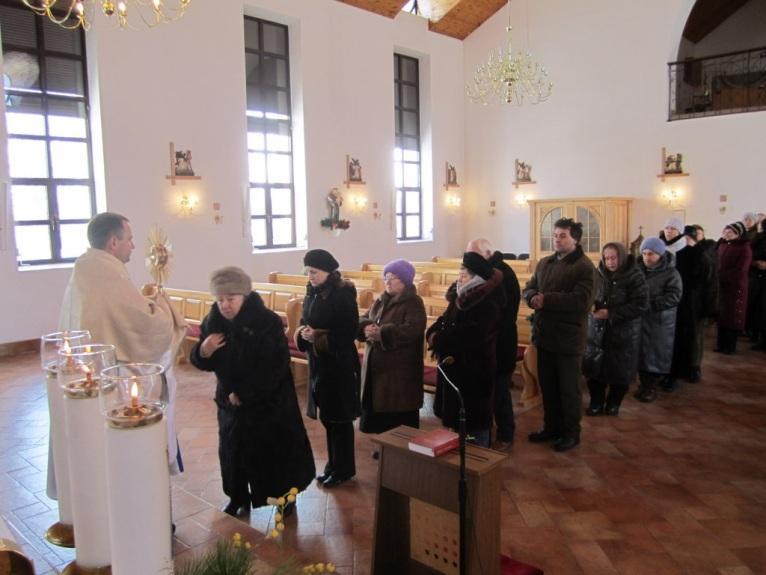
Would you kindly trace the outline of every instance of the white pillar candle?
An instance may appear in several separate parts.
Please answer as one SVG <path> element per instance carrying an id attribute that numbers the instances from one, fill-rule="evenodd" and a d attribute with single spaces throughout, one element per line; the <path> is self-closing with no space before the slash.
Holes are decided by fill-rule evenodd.
<path id="1" fill-rule="evenodd" d="M 107 422 L 106 435 L 106 451 L 111 529 L 112 575 L 132 575 L 141 574 L 152 575 L 172 572 L 172 551 L 170 478 L 168 466 L 167 429 L 166 417 L 138 427 L 126 428 L 115 427 Z"/>
<path id="2" fill-rule="evenodd" d="M 50 423 L 49 439 L 51 446 L 58 504 L 59 520 L 48 529 L 45 536 L 49 542 L 64 547 L 74 547 L 73 516 L 72 517 L 66 422 L 63 392 L 59 386 L 56 369 L 55 365 L 46 369 L 46 384 L 48 400 Z"/>
<path id="3" fill-rule="evenodd" d="M 75 564 L 81 569 L 92 569 L 110 566 L 109 517 L 107 491 L 104 424 L 98 400 L 98 387 L 88 396 L 81 395 L 76 397 L 65 394 L 66 425 L 69 444 L 69 465 L 75 538 L 77 542 Z"/>

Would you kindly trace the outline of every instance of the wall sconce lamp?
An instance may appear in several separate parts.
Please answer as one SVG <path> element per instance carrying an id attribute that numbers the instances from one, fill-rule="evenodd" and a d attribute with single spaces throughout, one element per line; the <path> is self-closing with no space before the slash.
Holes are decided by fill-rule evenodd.
<path id="1" fill-rule="evenodd" d="M 193 196 L 189 196 L 185 194 L 180 198 L 179 205 L 179 215 L 184 216 L 190 216 L 194 215 L 194 209 L 198 206 L 199 202 L 197 198 Z"/>
<path id="2" fill-rule="evenodd" d="M 515 202 L 517 206 L 522 208 L 527 206 L 528 204 L 529 199 L 530 199 L 528 195 L 524 193 L 520 193 L 515 196 Z"/>
<path id="3" fill-rule="evenodd" d="M 671 189 L 666 189 L 661 192 L 661 197 L 663 201 L 667 202 L 668 207 L 672 207 L 677 205 L 680 201 L 682 194 L 679 190 Z"/>
<path id="4" fill-rule="evenodd" d="M 365 194 L 361 193 L 355 193 L 349 197 L 350 205 L 352 210 L 359 213 L 365 211 L 368 201 L 368 199 Z"/>
<path id="5" fill-rule="evenodd" d="M 459 209 L 461 205 L 461 198 L 459 194 L 455 193 L 447 193 L 445 200 L 446 207 L 450 210 L 454 211 Z"/>

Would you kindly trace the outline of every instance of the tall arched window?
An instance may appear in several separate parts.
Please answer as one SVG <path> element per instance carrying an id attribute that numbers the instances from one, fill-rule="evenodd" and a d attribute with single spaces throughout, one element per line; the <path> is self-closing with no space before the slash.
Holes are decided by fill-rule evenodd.
<path id="1" fill-rule="evenodd" d="M 553 251 L 553 233 L 554 223 L 561 218 L 563 213 L 562 208 L 554 208 L 547 213 L 543 218 L 541 223 L 540 238 L 540 252 L 549 252 Z"/>
<path id="2" fill-rule="evenodd" d="M 576 221 L 582 222 L 583 228 L 583 236 L 581 242 L 582 249 L 586 252 L 600 252 L 601 236 L 600 224 L 595 213 L 585 207 L 577 206 L 577 214 Z"/>

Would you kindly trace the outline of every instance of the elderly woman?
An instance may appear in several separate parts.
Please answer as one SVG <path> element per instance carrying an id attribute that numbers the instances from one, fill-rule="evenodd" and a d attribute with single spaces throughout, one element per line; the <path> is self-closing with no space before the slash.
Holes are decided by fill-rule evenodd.
<path id="1" fill-rule="evenodd" d="M 633 395 L 641 402 L 653 402 L 657 397 L 657 385 L 671 370 L 676 320 L 676 311 L 682 295 L 682 283 L 680 275 L 674 266 L 674 257 L 659 238 L 650 237 L 644 240 L 641 245 L 642 260 L 639 264 L 639 268 L 644 275 L 648 289 L 649 301 L 649 310 L 642 316 L 638 366 L 640 383 L 639 390 Z"/>
<path id="2" fill-rule="evenodd" d="M 464 400 L 466 412 L 466 428 L 472 442 L 487 447 L 490 443 L 490 432 L 493 415 L 492 397 L 496 370 L 496 340 L 503 309 L 506 304 L 504 291 L 496 289 L 503 281 L 502 273 L 496 269 L 482 256 L 473 252 L 466 252 L 463 257 L 459 278 L 447 293 L 448 307 L 439 319 L 428 329 L 426 336 L 435 356 L 442 362 L 450 356 L 454 360 L 451 365 L 444 364 L 443 368 L 449 378 L 460 390 Z M 440 373 L 438 378 L 434 407 L 435 414 L 442 419 L 443 425 L 454 429 L 458 427 L 459 402 L 454 392 L 444 380 L 444 376 Z"/>
<path id="3" fill-rule="evenodd" d="M 426 315 L 422 299 L 417 295 L 413 281 L 416 269 L 408 262 L 401 259 L 388 263 L 383 270 L 385 291 L 360 319 L 358 339 L 366 342 L 362 373 L 362 415 L 359 429 L 366 433 L 381 433 L 401 425 L 419 427 L 419 410 L 423 402 L 423 350 Z"/>
<path id="4" fill-rule="evenodd" d="M 672 217 L 666 220 L 664 228 L 659 234 L 659 238 L 665 243 L 667 251 L 673 254 L 686 247 L 687 244 L 683 235 L 684 223 L 680 218 Z"/>
<path id="5" fill-rule="evenodd" d="M 209 290 L 216 298 L 216 303 L 202 322 L 200 339 L 191 351 L 190 360 L 198 369 L 215 372 L 217 380 L 215 399 L 218 409 L 219 437 L 219 457 L 224 491 L 231 499 L 223 510 L 231 516 L 249 512 L 250 507 L 265 505 L 267 497 L 279 496 L 293 487 L 304 490 L 312 481 L 315 470 L 312 451 L 300 411 L 290 369 L 290 356 L 282 322 L 276 314 L 265 307 L 259 295 L 251 290 L 251 278 L 238 267 L 224 267 L 212 273 Z"/>
<path id="6" fill-rule="evenodd" d="M 295 333 L 296 346 L 308 354 L 309 376 L 307 415 L 315 420 L 318 416 L 326 431 L 328 460 L 322 474 L 316 480 L 329 489 L 341 484 L 355 476 L 354 432 L 353 422 L 360 414 L 359 358 L 355 344 L 359 320 L 355 286 L 342 279 L 338 270 L 339 264 L 329 252 L 321 249 L 307 251 L 303 259 L 309 280 L 300 324 Z"/>
<path id="7" fill-rule="evenodd" d="M 595 307 L 589 325 L 596 326 L 601 333 L 600 343 L 601 361 L 593 361 L 587 352 L 583 360 L 583 369 L 590 393 L 590 405 L 586 410 L 586 415 L 595 416 L 604 413 L 611 416 L 617 416 L 622 401 L 637 372 L 638 352 L 642 316 L 648 309 L 648 291 L 643 274 L 636 266 L 634 256 L 627 254 L 623 244 L 612 242 L 604 245 L 602 249 L 602 258 L 598 268 L 599 275 L 596 290 Z"/>
<path id="8" fill-rule="evenodd" d="M 717 249 L 718 256 L 719 284 L 719 307 L 717 345 L 715 352 L 731 355 L 736 354 L 737 337 L 745 326 L 749 281 L 748 275 L 752 260 L 752 251 L 750 243 L 746 236 L 746 225 L 739 221 L 728 225 L 724 228 L 722 236 Z"/>

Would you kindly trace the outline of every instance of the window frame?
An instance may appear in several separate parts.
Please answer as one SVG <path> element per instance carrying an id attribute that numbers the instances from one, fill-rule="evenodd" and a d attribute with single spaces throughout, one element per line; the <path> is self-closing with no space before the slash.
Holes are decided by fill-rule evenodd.
<path id="1" fill-rule="evenodd" d="M 18 52 L 29 54 L 36 58 L 39 68 L 39 87 L 34 91 L 12 88 L 3 90 L 6 97 L 14 95 L 39 99 L 45 127 L 45 135 L 17 134 L 5 133 L 6 149 L 10 150 L 11 140 L 40 141 L 45 142 L 47 158 L 47 177 L 11 177 L 10 154 L 8 160 L 11 199 L 14 186 L 32 186 L 45 187 L 46 193 L 48 219 L 17 220 L 14 213 L 13 226 L 17 265 L 20 269 L 41 266 L 73 263 L 79 256 L 61 257 L 62 244 L 61 233 L 63 224 L 87 224 L 96 212 L 96 195 L 93 156 L 93 147 L 90 116 L 91 110 L 89 98 L 88 68 L 85 32 L 80 28 L 65 31 L 79 35 L 80 55 L 46 49 L 45 25 L 55 25 L 35 14 L 23 4 L 9 0 L 0 0 L 0 5 L 10 9 L 29 12 L 33 18 L 36 36 L 35 47 L 19 45 L 3 42 L 0 48 L 3 53 Z M 50 145 L 55 142 L 70 142 L 85 143 L 88 178 L 65 178 L 53 176 L 53 156 Z M 50 136 L 49 110 L 51 102 L 80 103 L 84 107 L 85 137 Z M 48 91 L 48 57 L 80 63 L 83 95 L 69 95 Z M 21 260 L 16 233 L 18 227 L 47 226 L 51 257 L 46 259 Z M 57 191 L 58 186 L 87 186 L 89 190 L 90 217 L 61 219 Z M 5 107 L 6 116 L 9 110 Z"/>
<path id="2" fill-rule="evenodd" d="M 291 87 L 289 35 L 290 31 L 287 25 L 257 17 L 245 15 L 245 58 L 252 54 L 261 58 L 266 57 L 284 61 L 286 73 L 286 86 L 282 87 L 265 82 L 259 73 L 258 84 L 251 84 L 246 76 L 246 102 L 251 86 L 258 90 L 265 86 L 272 90 L 285 93 L 287 102 L 288 116 L 286 120 L 278 118 L 266 118 L 267 113 L 263 111 L 261 117 L 251 116 L 246 104 L 246 113 L 247 133 L 250 133 L 250 121 L 262 123 L 263 131 L 264 139 L 263 150 L 247 148 L 248 162 L 248 198 L 251 247 L 252 253 L 274 250 L 297 248 L 297 208 L 295 188 L 295 156 L 293 130 L 293 113 L 291 93 Z M 289 158 L 290 183 L 270 183 L 268 175 L 268 157 L 271 153 Z M 284 29 L 284 54 L 270 52 L 264 49 L 263 24 Z M 289 151 L 268 150 L 268 129 L 270 124 L 276 126 L 286 125 L 289 139 Z M 272 189 L 290 189 L 290 215 L 274 214 L 271 198 Z M 249 156 L 254 153 L 262 153 L 264 157 L 264 170 L 266 182 L 254 182 L 249 171 Z M 274 222 L 290 219 L 292 243 L 274 243 Z M 251 189 L 264 189 L 264 214 L 254 214 L 250 199 Z M 265 221 L 266 245 L 255 245 L 252 231 L 253 221 Z M 247 34 L 247 21 L 258 23 L 258 49 L 248 47 Z"/>
<path id="3" fill-rule="evenodd" d="M 423 222 L 424 199 L 423 188 L 423 166 L 421 132 L 421 126 L 420 62 L 418 58 L 394 52 L 394 83 L 395 97 L 394 101 L 395 125 L 395 144 L 394 171 L 401 169 L 401 187 L 395 188 L 395 214 L 397 226 L 396 237 L 398 242 L 416 241 L 424 239 Z M 403 144 L 405 138 L 416 139 L 417 143 L 418 161 L 404 160 L 405 150 Z M 404 185 L 404 174 L 406 165 L 417 165 L 418 183 L 416 187 Z M 404 133 L 404 113 L 415 113 L 416 135 Z M 414 62 L 415 68 L 415 81 L 404 80 L 402 72 L 404 61 Z M 404 93 L 405 87 L 415 88 L 416 107 L 404 107 Z M 418 196 L 418 212 L 407 211 L 407 192 L 416 192 Z M 418 234 L 408 234 L 407 218 L 411 216 L 418 216 Z M 401 158 L 397 159 L 395 150 L 401 150 Z"/>

